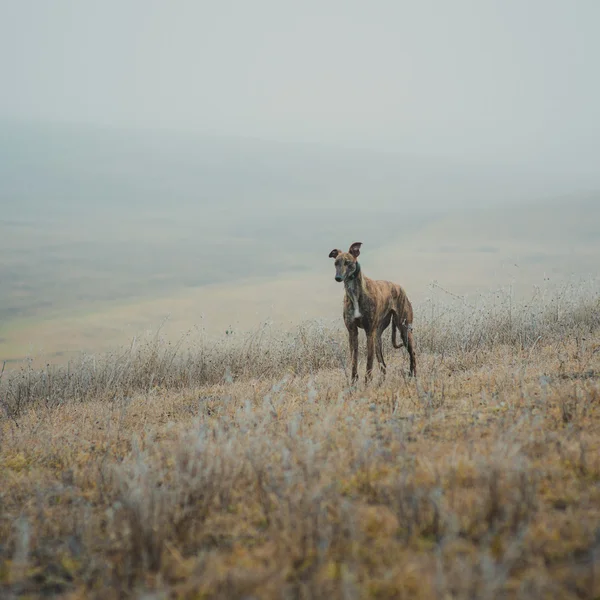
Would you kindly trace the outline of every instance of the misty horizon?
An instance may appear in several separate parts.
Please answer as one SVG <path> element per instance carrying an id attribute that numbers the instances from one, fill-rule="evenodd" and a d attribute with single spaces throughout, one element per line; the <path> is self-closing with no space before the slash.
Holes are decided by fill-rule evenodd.
<path id="1" fill-rule="evenodd" d="M 338 314 L 340 288 L 333 287 L 329 250 L 358 240 L 364 242 L 364 267 L 370 275 L 400 282 L 418 305 L 435 281 L 457 294 L 494 288 L 519 279 L 524 287 L 596 274 L 600 196 L 600 85 L 594 76 L 600 44 L 596 31 L 600 6 L 592 2 L 452 2 L 304 3 L 293 8 L 272 0 L 215 5 L 186 1 L 174 5 L 150 0 L 93 4 L 70 1 L 8 0 L 0 4 L 0 347 L 3 356 L 21 358 L 37 348 L 54 355 L 118 343 L 172 314 L 181 331 L 202 322 L 217 334 L 234 321 L 247 330 L 272 311 L 287 321 Z"/>
<path id="2" fill-rule="evenodd" d="M 85 5 L 67 0 L 46 3 L 5 1 L 0 8 L 0 70 L 3 74 L 0 119 L 65 123 L 114 128 L 182 132 L 387 151 L 468 163 L 523 167 L 582 178 L 587 186 L 599 186 L 596 165 L 600 163 L 600 86 L 594 76 L 600 49 L 596 28 L 600 18 L 600 5 L 594 2 L 472 2 L 436 3 L 382 2 L 366 7 L 359 3 L 306 3 L 293 9 L 271 0 L 218 6 L 192 2 L 169 5 L 152 1 Z"/>

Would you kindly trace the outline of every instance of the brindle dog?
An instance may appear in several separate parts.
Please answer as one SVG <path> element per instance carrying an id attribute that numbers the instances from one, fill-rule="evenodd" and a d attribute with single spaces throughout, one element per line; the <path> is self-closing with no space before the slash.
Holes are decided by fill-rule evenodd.
<path id="1" fill-rule="evenodd" d="M 412 331 L 413 313 L 412 306 L 402 287 L 391 282 L 372 280 L 363 275 L 360 265 L 357 261 L 362 243 L 356 242 L 351 245 L 347 253 L 337 249 L 332 250 L 328 257 L 335 259 L 336 274 L 335 281 L 344 282 L 345 292 L 343 316 L 349 335 L 349 340 L 352 362 L 352 383 L 356 382 L 358 378 L 357 366 L 358 358 L 358 328 L 364 329 L 367 337 L 367 359 L 365 383 L 372 378 L 373 359 L 375 353 L 382 372 L 385 376 L 386 366 L 383 355 L 382 334 L 391 322 L 392 326 L 392 343 L 395 348 L 407 347 L 410 358 L 410 375 L 416 376 L 416 364 Z M 400 331 L 403 344 L 396 344 L 396 329 Z"/>

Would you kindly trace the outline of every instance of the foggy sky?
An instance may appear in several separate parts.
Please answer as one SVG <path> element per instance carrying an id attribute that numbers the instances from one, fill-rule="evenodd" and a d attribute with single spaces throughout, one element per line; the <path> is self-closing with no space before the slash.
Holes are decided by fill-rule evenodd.
<path id="1" fill-rule="evenodd" d="M 453 159 L 527 165 L 591 177 L 600 163 L 600 3 L 595 0 L 518 0 L 386 1 L 264 0 L 244 1 L 72 0 L 1 0 L 0 5 L 0 120 L 64 121 L 107 126 L 192 131 L 292 141 L 307 141 L 448 157 Z"/>

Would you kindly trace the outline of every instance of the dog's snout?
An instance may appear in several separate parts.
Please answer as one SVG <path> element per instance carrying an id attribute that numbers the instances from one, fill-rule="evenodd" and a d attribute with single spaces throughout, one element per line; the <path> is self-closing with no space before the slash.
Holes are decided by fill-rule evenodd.
<path id="1" fill-rule="evenodd" d="M 335 278 L 335 279 L 337 282 L 341 282 L 342 281 L 342 277 L 340 275 L 336 275 Z"/>

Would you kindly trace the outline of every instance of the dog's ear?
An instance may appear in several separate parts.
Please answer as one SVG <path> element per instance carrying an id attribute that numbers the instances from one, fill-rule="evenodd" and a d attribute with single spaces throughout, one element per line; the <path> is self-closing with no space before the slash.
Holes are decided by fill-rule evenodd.
<path id="1" fill-rule="evenodd" d="M 330 258 L 334 258 L 335 259 L 342 251 L 338 249 L 334 249 L 330 252 L 329 256 Z"/>
<path id="2" fill-rule="evenodd" d="M 357 259 L 360 254 L 360 248 L 362 244 L 361 242 L 356 242 L 351 245 L 349 249 L 349 253 Z"/>

